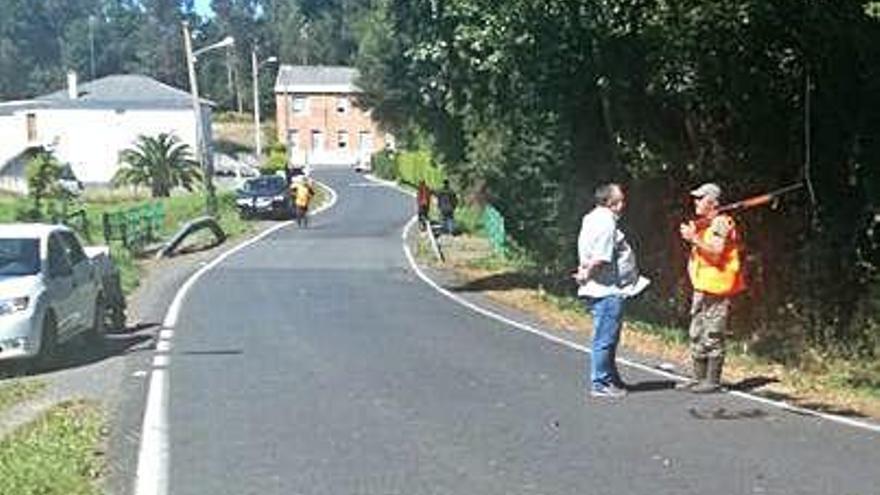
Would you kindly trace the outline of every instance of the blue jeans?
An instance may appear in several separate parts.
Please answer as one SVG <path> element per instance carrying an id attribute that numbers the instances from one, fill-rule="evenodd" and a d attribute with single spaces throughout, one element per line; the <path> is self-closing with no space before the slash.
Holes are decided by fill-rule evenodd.
<path id="1" fill-rule="evenodd" d="M 622 326 L 623 298 L 619 296 L 608 296 L 600 298 L 588 298 L 584 300 L 586 309 L 592 313 L 593 319 L 593 334 L 590 377 L 591 385 L 594 389 L 610 385 L 621 385 L 621 381 L 616 366 L 616 352 Z"/>
<path id="2" fill-rule="evenodd" d="M 454 234 L 455 227 L 454 216 L 452 213 L 448 214 L 444 213 L 442 216 L 443 228 L 445 232 L 450 235 Z"/>

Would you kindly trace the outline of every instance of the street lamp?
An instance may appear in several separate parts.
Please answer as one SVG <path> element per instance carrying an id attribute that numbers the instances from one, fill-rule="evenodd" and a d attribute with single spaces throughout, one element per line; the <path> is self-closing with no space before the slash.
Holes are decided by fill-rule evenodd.
<path id="1" fill-rule="evenodd" d="M 196 157 L 200 165 L 205 178 L 206 196 L 206 208 L 208 215 L 216 214 L 216 201 L 213 183 L 213 165 L 210 159 L 206 157 L 206 151 L 200 99 L 198 93 L 198 87 L 195 68 L 197 56 L 211 50 L 234 45 L 234 38 L 229 36 L 218 42 L 195 51 L 192 48 L 192 43 L 188 23 L 183 20 L 182 25 L 192 99 L 193 109 L 196 121 Z"/>
<path id="2" fill-rule="evenodd" d="M 277 57 L 271 56 L 262 62 L 258 62 L 256 44 L 252 50 L 252 74 L 253 86 L 254 108 L 254 125 L 256 158 L 259 164 L 262 154 L 260 119 L 259 90 L 259 69 L 266 64 L 277 62 Z"/>

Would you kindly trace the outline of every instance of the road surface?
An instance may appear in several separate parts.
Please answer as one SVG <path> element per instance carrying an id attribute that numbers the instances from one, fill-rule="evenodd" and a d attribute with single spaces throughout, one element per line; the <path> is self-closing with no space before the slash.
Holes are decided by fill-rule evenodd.
<path id="1" fill-rule="evenodd" d="M 401 230 L 413 212 L 413 199 L 389 188 L 375 186 L 353 173 L 339 169 L 316 174 L 340 194 L 336 207 L 312 219 L 309 229 L 286 227 L 229 257 L 198 280 L 187 297 L 178 318 L 168 368 L 168 489 L 173 495 L 262 494 L 402 494 L 594 494 L 880 494 L 880 437 L 876 433 L 788 412 L 727 395 L 696 397 L 668 390 L 657 376 L 624 369 L 625 379 L 641 389 L 620 402 L 587 398 L 584 391 L 585 355 L 472 312 L 434 291 L 411 271 L 401 248 Z"/>

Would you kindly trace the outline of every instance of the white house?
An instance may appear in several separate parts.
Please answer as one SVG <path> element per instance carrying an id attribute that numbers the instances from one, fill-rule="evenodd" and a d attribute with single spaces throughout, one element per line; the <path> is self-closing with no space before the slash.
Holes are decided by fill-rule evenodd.
<path id="1" fill-rule="evenodd" d="M 120 167 L 119 160 L 122 151 L 133 146 L 140 135 L 154 136 L 163 133 L 173 133 L 196 152 L 196 121 L 190 94 L 142 75 L 113 75 L 78 85 L 75 73 L 69 73 L 67 89 L 29 100 L 0 103 L 0 189 L 25 193 L 24 165 L 27 159 L 35 150 L 50 149 L 61 162 L 69 164 L 77 179 L 86 184 L 107 184 Z M 211 144 L 211 103 L 203 100 L 202 107 L 205 142 Z"/>

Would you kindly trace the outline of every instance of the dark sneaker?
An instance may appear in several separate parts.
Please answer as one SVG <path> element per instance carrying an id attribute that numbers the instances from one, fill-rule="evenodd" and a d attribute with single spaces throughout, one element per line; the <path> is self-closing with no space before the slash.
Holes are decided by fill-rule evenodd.
<path id="1" fill-rule="evenodd" d="M 608 385 L 600 387 L 594 387 L 589 394 L 593 397 L 620 398 L 627 396 L 627 391 L 614 385 Z"/>

